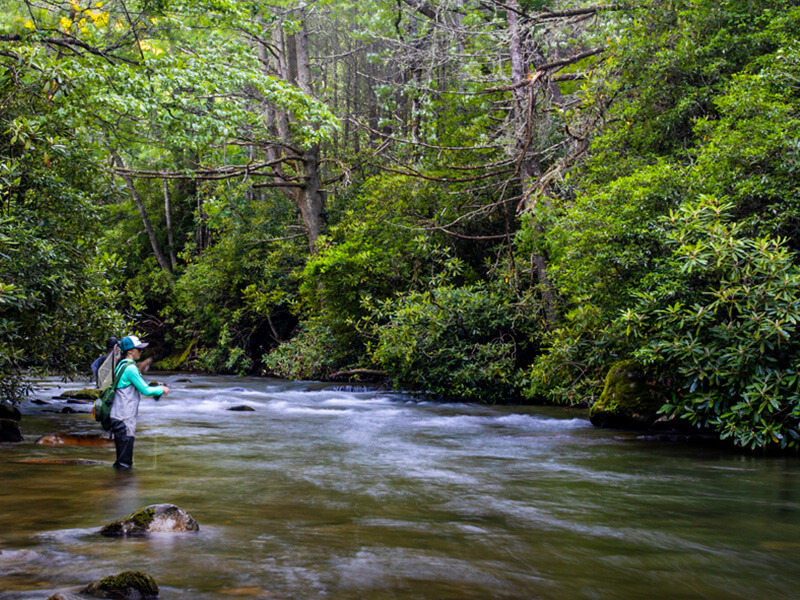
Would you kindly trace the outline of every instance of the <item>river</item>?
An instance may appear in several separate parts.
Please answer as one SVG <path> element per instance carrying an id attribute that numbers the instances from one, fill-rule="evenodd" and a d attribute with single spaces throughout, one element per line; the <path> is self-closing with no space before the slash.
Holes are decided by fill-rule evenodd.
<path id="1" fill-rule="evenodd" d="M 48 399 L 50 406 L 22 403 L 24 443 L 0 445 L 0 599 L 44 600 L 57 591 L 74 592 L 88 583 L 124 570 L 143 570 L 159 582 L 161 600 L 216 600 L 230 598 L 361 600 L 476 600 L 499 599 L 589 600 L 798 598 L 800 587 L 800 458 L 754 457 L 697 444 L 671 443 L 591 427 L 584 412 L 564 409 L 427 402 L 407 395 L 270 379 L 149 374 L 174 390 L 160 401 L 142 400 L 132 473 L 115 473 L 113 448 L 51 447 L 33 443 L 39 436 L 56 431 L 82 433 L 100 430 L 89 415 L 49 413 L 66 405 L 50 397 L 81 385 L 42 380 L 32 398 Z M 101 526 L 155 502 L 179 504 L 199 521 L 200 532 L 133 539 L 106 539 L 96 533 Z M 90 459 L 88 464 L 29 464 L 31 458 Z M 228 411 L 243 404 L 254 411 Z"/>

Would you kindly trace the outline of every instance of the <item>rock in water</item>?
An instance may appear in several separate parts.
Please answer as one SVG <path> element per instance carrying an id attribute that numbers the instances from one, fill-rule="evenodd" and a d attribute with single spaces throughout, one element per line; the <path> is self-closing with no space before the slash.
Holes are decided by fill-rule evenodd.
<path id="1" fill-rule="evenodd" d="M 67 398 L 74 399 L 89 400 L 93 401 L 101 396 L 103 390 L 93 389 L 73 390 L 64 391 L 58 398 L 62 399 Z"/>
<path id="2" fill-rule="evenodd" d="M 236 411 L 245 412 L 254 411 L 256 410 L 252 407 L 247 405 L 239 405 L 227 408 L 228 411 Z"/>
<path id="3" fill-rule="evenodd" d="M 601 396 L 590 409 L 590 420 L 593 425 L 600 427 L 630 429 L 647 429 L 657 418 L 659 408 L 665 403 L 659 396 L 658 391 L 648 383 L 644 369 L 634 361 L 622 361 L 615 364 L 609 371 L 606 377 L 604 390 Z"/>
<path id="4" fill-rule="evenodd" d="M 102 464 L 106 464 L 101 461 L 78 458 L 55 458 L 39 457 L 37 458 L 25 458 L 17 460 L 16 462 L 27 464 L 45 464 L 68 465 L 81 465 Z"/>
<path id="5" fill-rule="evenodd" d="M 0 442 L 20 442 L 24 441 L 20 427 L 16 420 L 0 418 Z"/>
<path id="6" fill-rule="evenodd" d="M 179 507 L 171 504 L 159 504 L 146 507 L 118 521 L 108 524 L 100 530 L 100 534 L 109 537 L 141 537 L 150 533 L 165 532 L 176 532 L 195 531 L 199 530 L 199 525 L 191 515 Z"/>
<path id="7" fill-rule="evenodd" d="M 20 410 L 16 407 L 6 402 L 0 402 L 0 419 L 8 419 L 16 421 L 20 421 L 22 416 Z"/>
<path id="8" fill-rule="evenodd" d="M 37 439 L 35 443 L 50 446 L 68 446 L 97 447 L 114 446 L 114 443 L 107 434 L 82 434 L 58 432 L 49 434 Z"/>
<path id="9" fill-rule="evenodd" d="M 82 594 L 87 594 L 99 598 L 110 598 L 124 600 L 150 600 L 158 598 L 159 592 L 158 585 L 152 577 L 140 571 L 125 571 L 116 575 L 107 577 L 97 582 L 91 584 L 82 590 Z"/>

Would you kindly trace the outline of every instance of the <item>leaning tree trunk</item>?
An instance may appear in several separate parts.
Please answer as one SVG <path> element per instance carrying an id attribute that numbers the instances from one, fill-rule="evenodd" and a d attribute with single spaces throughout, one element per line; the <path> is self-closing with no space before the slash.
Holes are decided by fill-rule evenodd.
<path id="1" fill-rule="evenodd" d="M 172 225 L 170 196 L 168 182 L 167 178 L 163 178 L 164 205 L 169 255 L 171 267 L 173 271 L 177 269 L 177 258 L 175 253 L 174 238 Z"/>
<path id="2" fill-rule="evenodd" d="M 138 192 L 135 187 L 132 177 L 126 173 L 127 169 L 122 159 L 115 153 L 111 153 L 115 164 L 119 167 L 121 176 L 129 190 L 139 212 L 146 232 L 150 241 L 155 256 L 162 270 L 171 278 L 172 272 L 170 265 L 165 256 L 158 242 L 156 234 L 151 222 L 148 217 L 144 204 Z"/>

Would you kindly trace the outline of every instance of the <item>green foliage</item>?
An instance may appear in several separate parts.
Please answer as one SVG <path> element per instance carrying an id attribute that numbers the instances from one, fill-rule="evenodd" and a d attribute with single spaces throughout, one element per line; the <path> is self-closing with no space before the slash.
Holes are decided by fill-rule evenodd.
<path id="1" fill-rule="evenodd" d="M 320 240 L 318 253 L 308 259 L 300 274 L 299 301 L 294 310 L 309 317 L 298 337 L 282 349 L 271 354 L 270 367 L 276 374 L 290 373 L 303 378 L 326 376 L 333 371 L 369 363 L 360 322 L 369 315 L 369 302 L 385 300 L 402 291 L 426 286 L 434 272 L 441 269 L 456 277 L 466 270 L 464 264 L 434 242 L 435 236 L 422 235 L 410 215 L 429 212 L 439 197 L 429 186 L 404 176 L 373 177 L 365 182 L 359 194 L 349 198 L 343 207 L 332 207 L 338 222 L 332 224 L 327 235 Z M 312 371 L 302 371 L 304 364 Z M 316 341 L 323 345 L 314 347 Z"/>
<path id="2" fill-rule="evenodd" d="M 299 332 L 290 340 L 273 349 L 262 359 L 269 373 L 279 377 L 294 379 L 326 379 L 342 364 L 351 363 L 358 358 L 348 354 L 349 348 L 339 343 L 339 338 L 332 331 L 326 320 L 321 318 L 312 318 L 303 322 Z"/>
<path id="3" fill-rule="evenodd" d="M 515 326 L 515 311 L 510 299 L 481 285 L 463 287 L 439 286 L 426 291 L 403 294 L 375 305 L 371 311 L 372 329 L 377 339 L 372 350 L 373 360 L 385 370 L 398 387 L 414 389 L 442 398 L 460 398 L 493 402 L 516 398 L 519 375 L 516 363 L 520 333 Z"/>
<path id="4" fill-rule="evenodd" d="M 98 252 L 97 243 L 101 233 L 94 206 L 107 191 L 107 180 L 100 175 L 96 158 L 59 121 L 48 119 L 44 107 L 47 101 L 43 90 L 50 80 L 50 73 L 21 67 L 13 74 L 0 66 L 0 79 L 3 83 L 0 117 L 0 263 L 0 392 L 3 398 L 15 399 L 27 390 L 21 380 L 22 369 L 41 369 L 69 376 L 88 371 L 88 365 L 104 347 L 103 340 L 112 332 L 123 331 L 124 322 L 117 310 L 120 293 L 112 287 L 110 274 L 117 266 L 117 257 Z M 31 111 L 41 111 L 42 116 L 31 117 Z"/>
<path id="5" fill-rule="evenodd" d="M 532 400 L 543 401 L 548 403 L 589 406 L 595 402 L 601 393 L 607 370 L 618 359 L 620 352 L 620 338 L 602 315 L 603 311 L 587 298 L 578 298 L 573 301 L 575 307 L 564 316 L 561 326 L 545 335 L 545 347 L 540 355 L 536 357 L 525 377 L 527 386 L 523 392 L 524 396 Z"/>
<path id="6" fill-rule="evenodd" d="M 685 205 L 670 216 L 669 242 L 674 245 L 675 268 L 684 276 L 684 290 L 667 297 L 651 292 L 642 292 L 639 304 L 623 314 L 629 333 L 640 345 L 635 357 L 661 372 L 676 375 L 678 384 L 674 397 L 663 409 L 669 416 L 687 419 L 694 424 L 718 430 L 723 438 L 730 438 L 739 445 L 753 448 L 774 445 L 797 448 L 800 441 L 800 377 L 800 343 L 796 336 L 800 310 L 800 271 L 794 262 L 794 255 L 780 238 L 752 238 L 742 235 L 743 225 L 731 222 L 732 203 L 719 201 L 712 197 L 702 197 L 697 203 Z"/>
<path id="7" fill-rule="evenodd" d="M 679 203 L 685 187 L 685 168 L 660 160 L 650 165 L 643 165 L 633 173 L 603 184 L 586 186 L 555 222 L 548 235 L 553 277 L 562 293 L 569 297 L 590 298 L 607 315 L 612 314 L 629 300 L 631 294 L 643 280 L 663 276 L 658 272 L 660 260 L 665 253 L 663 245 L 663 226 L 657 219 Z"/>
<path id="8" fill-rule="evenodd" d="M 248 199 L 237 186 L 232 189 L 216 188 L 216 195 L 207 201 L 209 235 L 216 241 L 197 256 L 189 250 L 183 254 L 186 265 L 176 283 L 163 311 L 179 346 L 191 340 L 198 342 L 196 368 L 214 372 L 237 373 L 252 372 L 263 353 L 279 340 L 266 340 L 265 331 L 275 336 L 277 329 L 286 330 L 288 313 L 286 306 L 296 294 L 297 284 L 291 273 L 302 266 L 302 251 L 305 240 L 279 240 L 288 223 L 293 223 L 293 212 L 275 196 Z"/>
<path id="9" fill-rule="evenodd" d="M 703 2 L 644 3 L 622 18 L 597 81 L 585 87 L 588 113 L 602 114 L 607 124 L 595 137 L 588 160 L 574 176 L 575 196 L 556 217 L 546 245 L 553 258 L 553 276 L 569 308 L 560 326 L 548 335 L 549 350 L 533 363 L 527 394 L 557 402 L 584 403 L 598 396 L 606 370 L 618 360 L 633 357 L 646 361 L 665 389 L 676 394 L 666 409 L 668 413 L 717 430 L 745 446 L 794 445 L 796 383 L 786 369 L 795 354 L 790 323 L 778 316 L 792 310 L 795 256 L 787 248 L 798 248 L 798 210 L 796 189 L 798 121 L 798 49 L 795 36 L 800 24 L 800 9 L 792 2 Z M 712 203 L 686 203 L 705 194 L 727 198 L 711 220 Z M 677 255 L 671 244 L 677 230 L 683 231 L 683 248 Z M 759 319 L 772 320 L 789 338 L 761 323 Z M 756 389 L 771 397 L 764 406 L 755 398 Z M 670 210 L 683 217 L 665 222 Z M 744 363 L 735 358 L 741 352 L 750 353 Z"/>

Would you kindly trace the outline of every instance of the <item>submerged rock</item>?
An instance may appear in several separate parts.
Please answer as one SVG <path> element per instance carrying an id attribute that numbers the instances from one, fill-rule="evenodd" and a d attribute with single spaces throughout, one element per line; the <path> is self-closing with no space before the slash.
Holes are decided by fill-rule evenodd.
<path id="1" fill-rule="evenodd" d="M 113 522 L 105 526 L 100 530 L 100 534 L 109 537 L 139 537 L 158 532 L 182 532 L 199 530 L 199 525 L 191 515 L 179 507 L 171 504 L 158 504 L 148 506 L 118 521 Z"/>
<path id="2" fill-rule="evenodd" d="M 604 390 L 601 396 L 590 409 L 590 422 L 597 427 L 632 429 L 647 429 L 656 421 L 659 408 L 663 405 L 663 401 L 646 381 L 644 370 L 634 361 L 620 361 L 610 369 L 606 377 Z"/>
<path id="3" fill-rule="evenodd" d="M 0 402 L 0 419 L 7 419 L 15 421 L 20 421 L 22 416 L 20 410 L 15 406 L 9 403 L 5 402 Z"/>
<path id="4" fill-rule="evenodd" d="M 256 411 L 253 407 L 245 405 L 236 405 L 238 406 L 233 406 L 226 409 L 229 411 Z"/>
<path id="5" fill-rule="evenodd" d="M 89 585 L 81 592 L 98 598 L 110 598 L 122 600 L 149 600 L 158 598 L 159 590 L 157 583 L 151 576 L 139 571 L 125 571 L 116 575 L 110 576 Z"/>
<path id="6" fill-rule="evenodd" d="M 36 444 L 52 446 L 66 446 L 97 447 L 114 446 L 114 442 L 106 434 L 94 433 L 83 434 L 56 432 L 44 436 L 36 440 Z"/>
<path id="7" fill-rule="evenodd" d="M 0 442 L 22 442 L 24 439 L 18 422 L 12 419 L 0 418 Z"/>
<path id="8" fill-rule="evenodd" d="M 78 458 L 50 458 L 41 457 L 37 458 L 25 458 L 17 460 L 16 462 L 28 464 L 50 464 L 69 465 L 78 464 L 82 465 L 87 464 L 106 464 L 101 461 Z"/>

